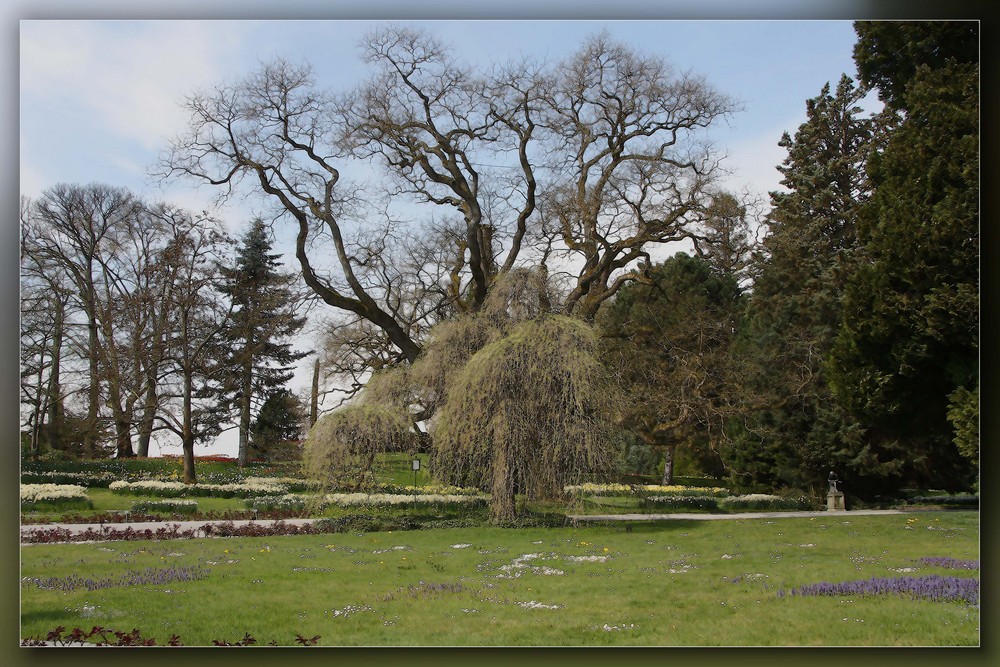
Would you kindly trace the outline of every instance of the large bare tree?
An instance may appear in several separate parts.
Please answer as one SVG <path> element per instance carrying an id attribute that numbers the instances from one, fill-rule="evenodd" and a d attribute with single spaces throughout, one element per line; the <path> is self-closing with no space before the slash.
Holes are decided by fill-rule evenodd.
<path id="1" fill-rule="evenodd" d="M 638 266 L 653 245 L 695 237 L 707 203 L 706 190 L 717 172 L 717 154 L 699 140 L 698 132 L 737 106 L 697 76 L 678 74 L 659 58 L 645 55 L 602 34 L 589 39 L 575 55 L 553 65 L 525 60 L 481 70 L 457 61 L 446 46 L 426 32 L 387 25 L 369 34 L 359 46 L 372 71 L 370 79 L 353 90 L 334 95 L 318 87 L 310 67 L 276 60 L 244 78 L 186 98 L 190 127 L 166 149 L 156 170 L 162 177 L 187 177 L 217 186 L 223 199 L 239 191 L 260 194 L 297 227 L 296 255 L 305 282 L 322 300 L 342 313 L 340 344 L 380 339 L 359 356 L 379 364 L 415 361 L 436 318 L 481 307 L 494 279 L 515 267 L 550 262 L 549 273 L 568 284 L 562 311 L 590 321 L 601 303 L 640 273 Z M 383 239 L 435 226 L 448 230 L 431 282 L 414 276 L 428 265 L 404 262 L 407 244 L 384 244 Z M 367 187 L 364 197 L 348 178 Z"/>
<path id="2" fill-rule="evenodd" d="M 84 456 L 96 454 L 102 414 L 102 381 L 107 381 L 109 392 L 108 401 L 114 410 L 118 455 L 133 456 L 129 432 L 131 423 L 120 414 L 121 402 L 116 341 L 113 334 L 114 300 L 117 287 L 111 266 L 126 256 L 123 247 L 128 243 L 142 204 L 126 190 L 97 184 L 87 186 L 57 185 L 31 204 L 22 221 L 22 238 L 23 254 L 31 259 L 42 274 L 64 276 L 70 288 L 74 309 L 81 314 L 87 332 L 83 344 L 87 365 L 87 403 L 83 442 Z"/>

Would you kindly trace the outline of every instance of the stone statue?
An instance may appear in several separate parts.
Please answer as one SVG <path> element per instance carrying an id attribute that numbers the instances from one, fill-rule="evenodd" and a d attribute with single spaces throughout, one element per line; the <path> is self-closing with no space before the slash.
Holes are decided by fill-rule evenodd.
<path id="1" fill-rule="evenodd" d="M 838 482 L 841 481 L 837 477 L 834 471 L 831 471 L 828 478 L 829 486 L 829 493 L 838 493 L 839 491 L 837 487 Z"/>

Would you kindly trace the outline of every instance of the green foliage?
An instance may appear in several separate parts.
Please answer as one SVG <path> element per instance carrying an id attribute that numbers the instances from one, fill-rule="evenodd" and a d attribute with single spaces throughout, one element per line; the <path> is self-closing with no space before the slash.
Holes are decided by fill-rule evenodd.
<path id="1" fill-rule="evenodd" d="M 195 501 L 187 500 L 142 500 L 133 502 L 130 511 L 134 513 L 153 514 L 161 512 L 165 512 L 183 514 L 195 514 L 198 510 L 198 506 Z"/>
<path id="2" fill-rule="evenodd" d="M 880 37 L 869 49 L 900 39 L 915 45 L 899 53 L 926 53 L 926 44 L 934 44 L 934 58 L 885 56 L 900 71 L 881 75 L 895 82 L 889 94 L 905 116 L 893 131 L 883 152 L 868 165 L 875 193 L 861 211 L 859 233 L 864 259 L 845 290 L 844 315 L 828 368 L 834 393 L 847 409 L 911 450 L 913 482 L 961 486 L 970 479 L 970 466 L 961 460 L 953 444 L 953 427 L 948 418 L 949 398 L 959 387 L 971 388 L 978 382 L 979 274 L 979 71 L 977 59 L 967 59 L 968 39 L 940 43 L 935 24 L 890 24 L 880 26 Z M 958 22 L 951 30 L 975 30 L 975 26 Z"/>
<path id="3" fill-rule="evenodd" d="M 446 386 L 446 397 L 431 426 L 435 447 L 434 466 L 449 484 L 480 486 L 490 491 L 492 518 L 499 523 L 515 519 L 515 494 L 519 492 L 530 498 L 558 497 L 564 485 L 589 476 L 609 473 L 613 459 L 610 445 L 617 437 L 611 421 L 620 408 L 612 381 L 597 358 L 597 339 L 590 325 L 562 316 L 545 315 L 516 324 L 507 335 L 477 351 Z"/>
<path id="4" fill-rule="evenodd" d="M 377 457 L 386 452 L 411 451 L 414 443 L 412 424 L 408 414 L 400 409 L 379 404 L 361 402 L 340 408 L 320 418 L 306 436 L 303 452 L 303 468 L 307 476 L 329 488 L 336 488 L 348 483 L 369 484 L 373 481 L 371 473 Z"/>
<path id="5" fill-rule="evenodd" d="M 948 418 L 954 430 L 954 441 L 956 446 L 961 454 L 975 463 L 978 469 L 979 462 L 980 440 L 979 420 L 980 416 L 979 401 L 979 385 L 972 392 L 962 386 L 955 390 L 949 397 L 949 403 Z"/>
<path id="6" fill-rule="evenodd" d="M 707 261 L 679 253 L 662 263 L 648 268 L 644 280 L 624 286 L 613 301 L 605 303 L 597 317 L 601 332 L 601 357 L 630 398 L 625 405 L 625 422 L 645 445 L 666 451 L 663 484 L 671 484 L 673 450 L 679 446 L 681 453 L 698 451 L 704 459 L 706 439 L 709 450 L 715 443 L 704 435 L 720 432 L 722 410 L 721 399 L 727 376 L 729 348 L 740 310 L 741 294 L 736 275 L 718 272 Z"/>
<path id="7" fill-rule="evenodd" d="M 857 21 L 854 26 L 858 39 L 854 49 L 854 57 L 860 77 L 867 85 L 878 89 L 880 98 L 892 108 L 907 108 L 907 87 L 921 66 L 936 69 L 946 67 L 950 61 L 960 63 L 978 63 L 980 55 L 979 26 L 977 21 Z"/>
<path id="8" fill-rule="evenodd" d="M 223 390 L 228 406 L 237 412 L 240 432 L 240 463 L 245 465 L 249 457 L 248 444 L 252 414 L 260 408 L 260 404 L 294 376 L 294 363 L 309 353 L 292 352 L 288 339 L 301 331 L 306 319 L 295 315 L 295 296 L 292 289 L 294 275 L 279 272 L 279 254 L 271 254 L 272 245 L 263 221 L 256 218 L 243 238 L 233 267 L 219 266 L 223 282 L 219 290 L 231 299 L 234 311 L 222 336 L 227 343 L 229 352 L 224 362 L 226 374 Z"/>
<path id="9" fill-rule="evenodd" d="M 855 266 L 857 208 L 870 192 L 864 167 L 880 136 L 879 120 L 863 115 L 859 103 L 867 91 L 844 75 L 835 89 L 826 84 L 818 97 L 806 101 L 807 118 L 792 138 L 786 133 L 779 144 L 789 151 L 780 169 L 786 191 L 772 193 L 773 209 L 768 219 L 769 231 L 757 260 L 757 277 L 733 358 L 733 383 L 726 389 L 730 402 L 738 407 L 738 416 L 727 422 L 724 458 L 736 485 L 750 491 L 789 487 L 819 489 L 832 468 L 851 475 L 855 491 L 894 479 L 893 456 L 883 447 L 869 457 L 873 447 L 865 427 L 834 402 L 823 367 L 840 321 L 844 286 Z"/>
<path id="10" fill-rule="evenodd" d="M 302 435 L 305 416 L 304 406 L 297 396 L 286 389 L 282 388 L 271 392 L 261 407 L 256 419 L 251 426 L 251 436 L 250 449 L 252 457 L 267 460 L 294 460 L 302 458 L 298 443 Z"/>

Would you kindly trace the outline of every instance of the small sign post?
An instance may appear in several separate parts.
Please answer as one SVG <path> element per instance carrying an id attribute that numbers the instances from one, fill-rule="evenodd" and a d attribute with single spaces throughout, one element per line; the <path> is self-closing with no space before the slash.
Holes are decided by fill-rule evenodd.
<path id="1" fill-rule="evenodd" d="M 414 504 L 416 504 L 416 495 L 417 491 L 416 484 L 417 472 L 420 468 L 420 461 L 418 458 L 414 457 L 411 462 L 411 466 L 413 471 L 413 476 L 414 500 Z"/>

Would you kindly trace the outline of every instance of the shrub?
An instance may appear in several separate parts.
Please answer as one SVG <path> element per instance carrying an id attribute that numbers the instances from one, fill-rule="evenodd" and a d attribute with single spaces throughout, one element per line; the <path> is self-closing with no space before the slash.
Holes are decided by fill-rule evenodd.
<path id="1" fill-rule="evenodd" d="M 345 482 L 360 482 L 369 478 L 377 457 L 381 454 L 392 451 L 406 451 L 411 447 L 414 437 L 409 416 L 404 410 L 375 404 L 361 403 L 343 407 L 320 418 L 308 433 L 303 448 L 303 466 L 309 478 L 328 488 L 334 488 Z"/>
<path id="2" fill-rule="evenodd" d="M 956 494 L 952 495 L 927 495 L 915 496 L 910 499 L 910 504 L 928 504 L 950 506 L 968 506 L 972 507 L 979 506 L 980 500 L 978 494 Z"/>
<path id="3" fill-rule="evenodd" d="M 86 487 L 105 488 L 118 479 L 116 475 L 106 472 L 38 471 L 25 470 L 21 474 L 21 484 L 61 484 L 78 485 Z"/>
<path id="4" fill-rule="evenodd" d="M 87 494 L 87 490 L 84 486 L 61 484 L 22 484 L 20 488 L 20 504 L 22 509 L 36 509 L 42 507 L 72 508 L 77 509 L 85 508 L 91 509 L 93 505 Z"/>
<path id="5" fill-rule="evenodd" d="M 166 512 L 185 514 L 194 514 L 197 510 L 197 503 L 192 500 L 186 500 L 171 499 L 167 500 L 142 500 L 134 502 L 131 507 L 132 512 L 145 514 L 149 513 Z"/>

